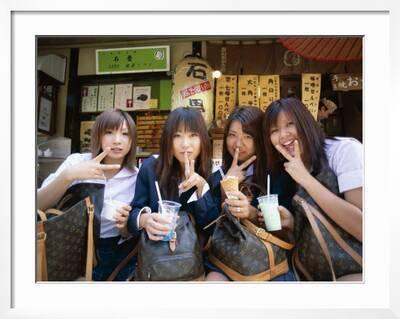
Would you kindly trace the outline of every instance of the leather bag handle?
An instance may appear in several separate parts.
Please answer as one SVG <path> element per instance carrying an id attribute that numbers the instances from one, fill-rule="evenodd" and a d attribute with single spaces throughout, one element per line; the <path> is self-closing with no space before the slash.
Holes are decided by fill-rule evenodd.
<path id="1" fill-rule="evenodd" d="M 322 214 L 316 209 L 313 206 L 309 205 L 308 206 L 313 215 L 324 225 L 326 229 L 341 248 L 347 253 L 361 266 L 362 266 L 362 256 L 357 253 L 351 246 L 346 243 L 340 235 L 323 214 Z M 301 203 L 302 199 L 303 201 L 305 200 L 298 195 L 295 195 L 294 198 L 297 202 Z"/>
<path id="2" fill-rule="evenodd" d="M 329 265 L 331 272 L 333 280 L 336 281 L 336 277 L 332 262 L 332 259 L 326 242 L 322 235 L 322 234 L 318 226 L 314 216 L 310 210 L 310 205 L 303 199 L 299 197 L 301 199 L 295 199 L 300 201 L 301 206 L 302 206 L 306 216 L 317 239 L 325 257 Z"/>

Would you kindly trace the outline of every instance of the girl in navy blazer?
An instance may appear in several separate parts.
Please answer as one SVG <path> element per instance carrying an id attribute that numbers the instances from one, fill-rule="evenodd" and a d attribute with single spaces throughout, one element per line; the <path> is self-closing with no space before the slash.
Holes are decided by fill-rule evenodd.
<path id="1" fill-rule="evenodd" d="M 160 152 L 159 157 L 152 156 L 144 161 L 139 171 L 134 199 L 131 205 L 132 209 L 128 221 L 128 230 L 134 236 L 138 236 L 143 228 L 151 240 L 159 240 L 169 232 L 168 221 L 165 217 L 158 213 L 158 199 L 155 182 L 159 183 L 162 199 L 180 202 L 182 210 L 192 213 L 198 226 L 203 227 L 218 217 L 219 209 L 210 193 L 210 188 L 207 182 L 211 174 L 211 148 L 210 141 L 205 123 L 200 111 L 196 109 L 180 107 L 170 113 L 164 127 L 160 143 Z"/>
<path id="2" fill-rule="evenodd" d="M 242 107 L 237 107 L 229 116 L 225 124 L 223 148 L 223 164 L 221 168 L 212 175 L 212 193 L 217 205 L 225 203 L 229 206 L 229 209 L 234 216 L 243 219 L 248 219 L 259 226 L 264 227 L 260 222 L 257 198 L 261 190 L 264 194 L 266 187 L 266 180 L 267 166 L 262 133 L 262 125 L 263 113 L 258 107 L 244 106 Z M 252 187 L 252 199 L 250 203 L 244 192 L 239 191 L 229 193 L 238 199 L 227 199 L 225 195 L 221 193 L 220 182 L 223 178 L 221 170 L 224 172 L 223 176 L 235 176 L 239 178 L 239 187 L 244 183 L 258 184 L 258 188 Z M 228 279 L 223 272 L 210 262 L 207 259 L 205 264 L 208 270 L 207 281 L 223 281 Z M 273 178 L 271 188 L 273 193 L 286 184 L 286 179 L 282 175 Z M 291 271 L 273 279 L 275 281 L 290 281 L 295 279 L 292 272 Z M 286 203 L 291 200 L 282 195 L 279 200 Z"/>

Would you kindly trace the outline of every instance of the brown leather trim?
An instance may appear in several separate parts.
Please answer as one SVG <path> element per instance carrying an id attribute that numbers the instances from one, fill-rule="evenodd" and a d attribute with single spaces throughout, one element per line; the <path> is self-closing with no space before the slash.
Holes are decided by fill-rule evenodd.
<path id="1" fill-rule="evenodd" d="M 137 244 L 133 250 L 121 261 L 107 279 L 107 281 L 113 281 L 117 275 L 127 264 L 137 253 L 138 249 L 138 245 Z"/>
<path id="2" fill-rule="evenodd" d="M 267 249 L 269 260 L 270 269 L 273 269 L 275 266 L 275 258 L 273 250 L 272 245 L 268 242 L 263 241 L 263 243 Z"/>
<path id="3" fill-rule="evenodd" d="M 272 243 L 282 248 L 288 250 L 290 250 L 295 246 L 292 244 L 282 240 L 277 237 L 266 231 L 262 228 L 258 227 L 248 220 L 246 219 L 245 219 L 241 221 L 244 226 L 252 233 L 261 239 Z"/>
<path id="4" fill-rule="evenodd" d="M 293 255 L 294 261 L 295 270 L 299 270 L 308 281 L 313 281 L 313 279 L 310 273 L 306 270 L 304 266 L 300 261 L 297 250 L 295 250 Z M 299 280 L 301 279 L 300 277 Z"/>
<path id="5" fill-rule="evenodd" d="M 255 275 L 246 276 L 239 273 L 234 270 L 223 263 L 216 257 L 210 253 L 209 256 L 210 261 L 223 271 L 229 278 L 235 281 L 267 281 L 272 279 L 279 275 L 285 273 L 289 270 L 288 263 L 286 259 L 282 262 L 274 267 L 274 268 Z"/>
<path id="6" fill-rule="evenodd" d="M 329 222 L 320 212 L 310 205 L 308 205 L 311 211 L 316 218 L 324 225 L 327 230 L 342 249 L 346 251 L 361 267 L 362 265 L 362 256 L 361 256 L 341 238 L 338 232 L 337 232 Z"/>
<path id="7" fill-rule="evenodd" d="M 37 212 L 38 216 L 39 214 L 40 220 L 41 221 L 45 221 L 47 220 L 47 216 L 46 215 L 43 211 L 38 209 Z"/>
<path id="8" fill-rule="evenodd" d="M 333 280 L 336 281 L 336 277 L 332 262 L 332 259 L 326 242 L 318 226 L 314 216 L 310 210 L 310 206 L 305 200 L 301 200 L 300 202 L 303 208 L 307 218 L 317 239 L 325 257 L 329 265 Z"/>
<path id="9" fill-rule="evenodd" d="M 47 214 L 51 213 L 49 214 L 53 214 L 59 216 L 64 214 L 64 212 L 60 210 L 54 208 L 51 208 L 47 209 L 45 213 Z"/>
<path id="10" fill-rule="evenodd" d="M 87 209 L 88 219 L 87 244 L 86 265 L 85 273 L 85 277 L 87 281 L 91 281 L 92 279 L 93 266 L 94 260 L 93 255 L 94 257 L 94 236 L 93 234 L 94 208 L 93 204 L 92 204 L 89 196 L 85 200 L 86 205 Z"/>

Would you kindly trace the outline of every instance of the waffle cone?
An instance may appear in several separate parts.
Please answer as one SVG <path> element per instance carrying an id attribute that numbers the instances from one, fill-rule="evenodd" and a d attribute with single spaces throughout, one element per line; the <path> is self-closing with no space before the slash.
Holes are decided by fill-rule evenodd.
<path id="1" fill-rule="evenodd" d="M 235 176 L 227 176 L 225 179 L 220 182 L 223 189 L 225 193 L 228 192 L 234 191 L 238 191 L 238 186 L 239 182 L 237 177 Z"/>

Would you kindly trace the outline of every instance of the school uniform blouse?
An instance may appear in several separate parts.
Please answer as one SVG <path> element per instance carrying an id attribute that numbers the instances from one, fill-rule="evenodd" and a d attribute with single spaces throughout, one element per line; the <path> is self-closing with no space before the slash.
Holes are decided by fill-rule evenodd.
<path id="1" fill-rule="evenodd" d="M 152 156 L 143 162 L 138 174 L 134 198 L 131 204 L 132 210 L 129 216 L 128 223 L 128 231 L 135 237 L 140 234 L 140 230 L 138 227 L 138 217 L 144 207 L 149 207 L 153 213 L 158 211 L 158 197 L 155 182 L 157 179 L 156 172 L 156 167 L 157 159 L 153 156 Z M 179 196 L 179 198 L 162 198 L 164 199 L 177 201 L 181 203 L 181 210 L 183 210 L 191 213 L 195 219 L 196 223 L 200 228 L 205 226 L 217 218 L 219 214 L 219 210 L 213 199 L 210 191 L 208 190 L 204 193 L 202 197 L 193 201 L 192 195 L 196 192 L 196 187 L 193 187 Z"/>
<path id="2" fill-rule="evenodd" d="M 137 171 L 138 171 L 136 167 L 132 169 L 125 167 L 123 167 L 118 173 L 108 180 L 95 179 L 75 180 L 70 186 L 80 183 L 94 183 L 105 184 L 105 188 L 104 199 L 110 198 L 129 204 L 132 200 L 136 185 Z M 41 188 L 45 187 L 50 183 L 67 168 L 92 159 L 92 155 L 89 153 L 75 153 L 68 156 L 66 160 L 61 164 L 57 171 L 49 175 L 43 182 Z M 114 221 L 105 218 L 102 211 L 101 217 L 100 238 L 107 238 L 119 236 L 119 232 Z"/>

